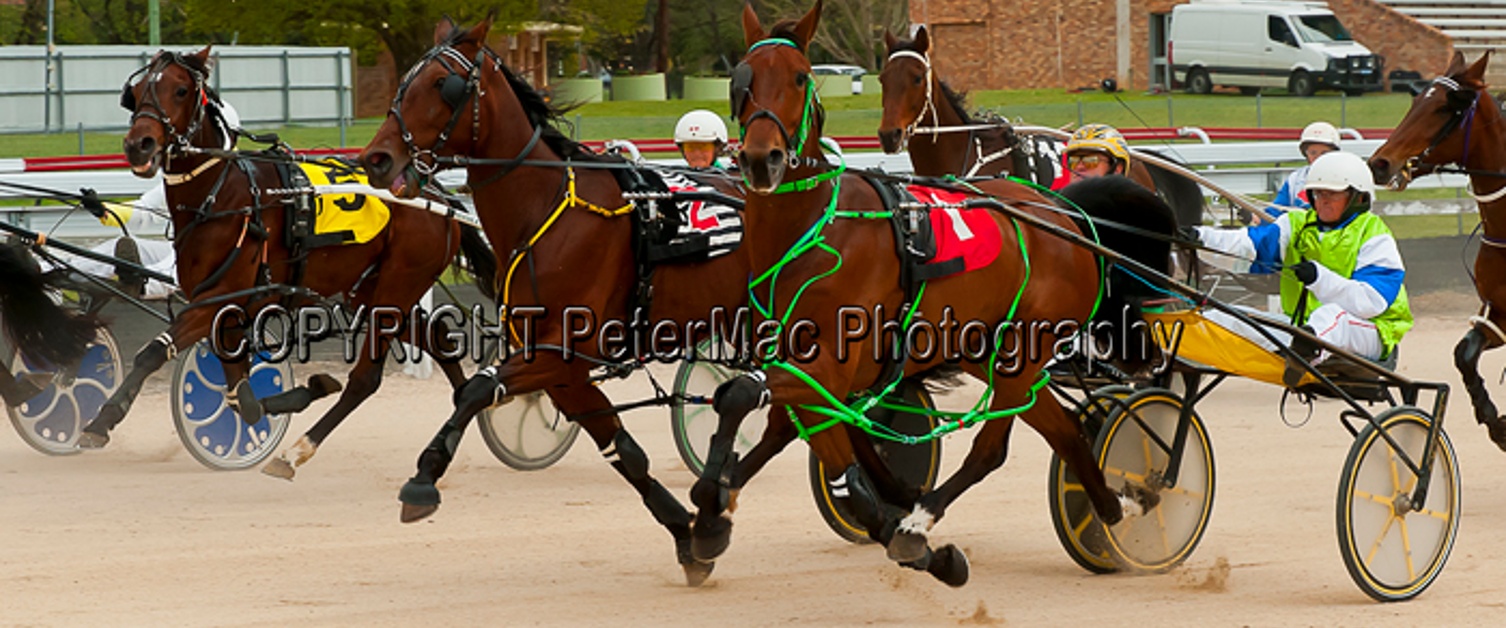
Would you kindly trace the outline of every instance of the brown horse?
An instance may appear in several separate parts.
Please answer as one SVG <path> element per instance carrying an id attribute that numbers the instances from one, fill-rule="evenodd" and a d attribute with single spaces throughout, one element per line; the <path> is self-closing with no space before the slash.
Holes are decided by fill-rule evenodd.
<path id="1" fill-rule="evenodd" d="M 1480 315 L 1471 318 L 1472 327 L 1455 349 L 1455 362 L 1473 404 L 1477 421 L 1486 426 L 1491 440 L 1506 451 L 1506 417 L 1498 415 L 1477 369 L 1481 353 L 1506 344 L 1506 231 L 1506 123 L 1500 107 L 1487 91 L 1484 79 L 1490 55 L 1489 51 L 1467 68 L 1461 53 L 1456 52 L 1444 74 L 1414 98 L 1411 108 L 1387 140 L 1368 160 L 1377 183 L 1401 190 L 1416 176 L 1447 170 L 1469 174 L 1471 192 L 1478 205 L 1483 231 L 1482 244 L 1476 257 L 1473 277 L 1477 292 L 1483 303 Z"/>
<path id="2" fill-rule="evenodd" d="M 959 323 L 982 322 L 988 330 L 1029 328 L 1052 343 L 1067 334 L 1038 327 L 1033 322 L 1086 321 L 1094 308 L 1102 269 L 1093 254 L 1043 230 L 1022 228 L 1020 220 L 1035 220 L 1075 233 L 1076 224 L 1031 188 L 1003 179 L 977 184 L 989 197 L 973 195 L 967 198 L 1025 208 L 983 215 L 1003 249 L 994 261 L 969 272 L 926 282 L 919 303 L 901 279 L 906 273 L 895 252 L 910 249 L 895 242 L 902 227 L 872 217 L 888 213 L 875 183 L 830 167 L 818 141 L 825 115 L 815 97 L 810 63 L 804 51 L 818 24 L 821 1 L 797 22 L 781 22 L 767 33 L 750 7 L 744 7 L 743 28 L 750 50 L 732 75 L 732 109 L 745 134 L 739 158 L 750 193 L 744 215 L 756 276 L 774 279 L 757 283 L 752 299 L 769 305 L 760 312 L 776 321 L 783 349 L 766 362 L 764 372 L 732 379 L 717 391 L 715 406 L 721 420 L 732 426 L 759 406 L 787 407 L 826 469 L 835 494 L 847 496 L 849 508 L 892 559 L 958 587 L 969 578 L 965 555 L 951 544 L 933 551 L 925 536 L 960 494 L 1003 463 L 1014 413 L 1036 429 L 1081 479 L 1100 520 L 1111 525 L 1145 505 L 1116 494 L 1107 487 L 1080 426 L 1048 395 L 1036 395 L 1048 353 L 1021 352 L 1014 365 L 995 367 L 999 353 L 959 361 L 962 370 L 992 385 L 986 409 L 957 423 L 983 422 L 962 467 L 940 487 L 916 499 L 897 497 L 874 482 L 855 451 L 846 424 L 830 420 L 833 402 L 842 402 L 871 384 L 888 385 L 898 373 L 874 351 L 891 343 L 883 333 L 852 334 L 839 312 L 920 312 L 914 316 L 936 322 L 944 309 Z M 1083 209 L 1100 214 L 1120 204 L 1164 235 L 1174 227 L 1169 211 L 1153 194 L 1119 176 L 1084 183 Z M 704 474 L 691 493 L 698 510 L 692 547 L 698 559 L 713 559 L 729 545 L 731 523 L 721 505 L 729 498 L 712 477 Z M 940 350 L 925 356 L 912 350 L 899 361 L 906 376 L 948 365 Z M 1163 242 L 1145 248 L 1151 267 L 1166 269 L 1169 245 Z M 720 436 L 713 439 L 713 457 L 732 444 Z M 870 329 L 893 322 L 874 317 Z M 995 331 L 996 348 L 1008 341 Z"/>
<path id="3" fill-rule="evenodd" d="M 623 355 L 573 335 L 566 309 L 587 314 L 603 335 L 610 323 L 637 319 L 686 331 L 677 342 L 690 345 L 704 336 L 714 311 L 744 304 L 749 266 L 745 244 L 733 252 L 703 260 L 652 264 L 639 247 L 646 238 L 644 217 L 622 196 L 643 173 L 615 157 L 594 154 L 556 130 L 563 112 L 510 70 L 484 42 L 491 24 L 490 19 L 466 31 L 445 20 L 435 28 L 435 46 L 404 77 L 385 122 L 359 158 L 375 185 L 412 195 L 439 168 L 464 165 L 486 235 L 508 262 L 498 267 L 499 304 L 507 314 L 532 310 L 528 334 L 511 339 L 518 350 L 472 377 L 456 394 L 453 413 L 418 459 L 418 472 L 401 490 L 403 522 L 417 521 L 437 510 L 440 497 L 435 482 L 445 473 L 466 427 L 478 413 L 513 396 L 543 389 L 566 416 L 582 425 L 611 466 L 638 492 L 650 513 L 675 538 L 676 556 L 692 586 L 708 578 L 714 563 L 692 558 L 690 513 L 649 471 L 649 459 L 623 425 L 613 405 L 591 381 L 591 370 L 607 361 L 619 363 L 645 357 L 630 351 Z M 792 424 L 776 410 L 761 441 L 739 462 L 726 451 L 707 461 L 707 474 L 736 488 L 794 437 Z M 722 173 L 693 175 L 699 186 L 711 185 L 727 195 L 742 196 L 737 180 Z M 567 345 L 575 349 L 573 357 L 558 350 Z"/>
<path id="4" fill-rule="evenodd" d="M 878 135 L 884 152 L 892 154 L 908 149 L 914 173 L 925 176 L 1014 176 L 1049 186 L 1056 176 L 1055 151 L 1042 150 L 1031 137 L 1020 134 L 1004 120 L 974 118 L 968 112 L 964 96 L 952 89 L 935 70 L 930 57 L 931 41 L 928 29 L 920 27 L 913 40 L 898 38 L 886 31 L 885 40 L 888 55 L 880 74 L 883 110 Z M 1175 209 L 1179 220 L 1185 224 L 1199 223 L 1204 203 L 1200 187 L 1191 180 L 1141 160 L 1132 160 L 1127 177 L 1154 191 Z M 1041 139 L 1057 147 L 1058 141 Z"/>
<path id="5" fill-rule="evenodd" d="M 287 303 L 306 303 L 311 295 L 346 298 L 350 307 L 391 306 L 409 312 L 463 246 L 470 262 L 489 276 L 494 259 L 477 232 L 432 213 L 402 206 L 391 207 L 389 224 L 366 243 L 308 247 L 289 235 L 292 197 L 270 192 L 290 187 L 271 160 L 221 157 L 189 152 L 186 148 L 231 149 L 238 138 L 220 112 L 218 96 L 207 86 L 212 68 L 208 47 L 190 55 L 160 51 L 122 91 L 122 106 L 131 111 L 131 127 L 122 144 L 135 175 L 151 178 L 161 168 L 166 174 L 166 198 L 171 211 L 178 282 L 191 303 L 177 315 L 166 332 L 139 350 L 120 388 L 80 436 L 80 447 L 99 448 L 109 442 L 108 432 L 123 419 L 145 378 L 177 354 L 213 333 L 223 333 L 234 344 L 239 331 L 213 329 L 220 305 L 240 305 L 251 317 L 264 306 L 281 300 L 278 285 L 305 289 Z M 296 466 L 306 463 L 330 432 L 379 386 L 391 337 L 380 337 L 374 350 L 362 350 L 337 403 L 287 452 L 264 467 L 266 473 L 291 480 Z M 341 389 L 327 374 L 312 377 L 308 385 L 257 401 L 246 380 L 248 364 L 245 359 L 225 362 L 226 380 L 236 392 L 239 415 L 250 425 L 264 412 L 281 413 L 303 410 L 316 398 Z M 457 361 L 439 361 L 452 386 L 465 381 Z"/>
<path id="6" fill-rule="evenodd" d="M 96 336 L 96 328 L 102 323 L 96 316 L 72 313 L 53 301 L 51 292 L 55 289 L 34 261 L 21 246 L 9 243 L 0 243 L 0 324 L 9 343 L 28 361 L 34 364 L 51 364 L 63 368 L 76 363 L 82 358 Z M 33 382 L 15 377 L 7 366 L 0 366 L 0 396 L 6 404 L 14 407 L 25 403 L 43 390 Z"/>

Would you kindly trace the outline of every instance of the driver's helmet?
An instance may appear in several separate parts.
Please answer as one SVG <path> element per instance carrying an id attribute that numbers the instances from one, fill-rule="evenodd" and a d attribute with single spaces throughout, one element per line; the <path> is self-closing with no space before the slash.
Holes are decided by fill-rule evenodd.
<path id="1" fill-rule="evenodd" d="M 1364 159 L 1352 153 L 1337 151 L 1323 154 L 1312 164 L 1304 186 L 1309 190 L 1316 189 L 1338 191 L 1352 189 L 1372 198 L 1375 189 L 1371 171 Z"/>
<path id="2" fill-rule="evenodd" d="M 1119 162 L 1123 170 L 1127 170 L 1129 165 L 1130 157 L 1127 145 L 1121 133 L 1111 126 L 1103 124 L 1089 124 L 1078 129 L 1073 133 L 1066 146 L 1065 153 L 1069 155 L 1075 152 L 1090 150 L 1107 153 Z"/>
<path id="3" fill-rule="evenodd" d="M 1336 150 L 1340 148 L 1340 133 L 1332 124 L 1318 120 L 1306 126 L 1302 131 L 1299 142 L 1299 150 L 1305 151 L 1308 144 L 1315 143 L 1325 144 L 1332 147 Z"/>
<path id="4" fill-rule="evenodd" d="M 728 138 L 727 127 L 718 114 L 708 110 L 701 109 L 691 111 L 683 115 L 677 123 L 674 132 L 674 141 L 678 144 L 689 142 L 714 142 L 720 145 L 726 145 Z"/>

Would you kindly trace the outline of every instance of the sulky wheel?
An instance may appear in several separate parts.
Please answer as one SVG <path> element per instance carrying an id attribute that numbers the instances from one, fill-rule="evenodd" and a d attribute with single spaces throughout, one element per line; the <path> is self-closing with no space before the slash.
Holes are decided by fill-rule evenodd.
<path id="1" fill-rule="evenodd" d="M 934 438 L 922 443 L 907 445 L 887 440 L 873 439 L 874 446 L 897 479 L 906 486 L 920 487 L 922 494 L 934 487 L 938 474 L 941 456 L 941 439 Z M 865 529 L 849 511 L 844 501 L 838 500 L 831 494 L 823 465 L 812 451 L 809 456 L 809 482 L 819 512 L 826 523 L 836 534 L 853 543 L 871 543 Z M 876 406 L 866 415 L 871 419 L 906 435 L 920 435 L 930 433 L 939 423 L 939 418 L 925 414 L 899 412 Z M 905 405 L 933 409 L 934 403 L 923 383 L 917 380 L 904 380 L 895 391 Z"/>
<path id="2" fill-rule="evenodd" d="M 1095 451 L 1109 488 L 1138 501 L 1146 512 L 1104 528 L 1105 548 L 1118 566 L 1134 571 L 1163 572 L 1183 562 L 1197 546 L 1210 519 L 1215 485 L 1213 454 L 1205 426 L 1195 411 L 1186 413 L 1188 421 L 1181 462 L 1171 483 L 1168 466 L 1175 446 L 1184 400 L 1165 388 L 1149 388 L 1124 399 L 1124 406 L 1113 414 L 1098 436 Z"/>
<path id="3" fill-rule="evenodd" d="M 1341 475 L 1337 499 L 1337 532 L 1343 561 L 1356 586 L 1378 601 L 1408 600 L 1424 591 L 1441 572 L 1454 543 L 1460 518 L 1460 479 L 1458 463 L 1451 442 L 1441 430 L 1432 438 L 1427 491 L 1422 503 L 1414 503 L 1418 477 L 1394 447 L 1419 466 L 1428 452 L 1432 419 L 1416 407 L 1402 406 L 1385 412 L 1362 430 L 1352 445 Z"/>
<path id="4" fill-rule="evenodd" d="M 579 424 L 566 418 L 555 406 L 551 398 L 544 391 L 536 391 L 513 397 L 502 405 L 482 412 L 478 419 L 478 426 L 483 440 L 494 456 L 510 468 L 523 471 L 539 470 L 551 466 L 567 454 L 581 429 Z"/>
<path id="5" fill-rule="evenodd" d="M 255 425 L 247 425 L 231 405 L 224 370 L 206 340 L 196 344 L 175 365 L 172 383 L 172 408 L 174 423 L 181 441 L 195 459 L 207 467 L 218 470 L 241 470 L 257 465 L 273 452 L 288 429 L 290 417 L 285 414 L 266 414 Z M 253 352 L 250 374 L 251 387 L 257 399 L 264 399 L 290 389 L 294 384 L 292 365 L 286 361 L 269 363 Z"/>
<path id="6" fill-rule="evenodd" d="M 1105 547 L 1089 500 L 1079 480 L 1059 457 L 1053 454 L 1048 474 L 1048 498 L 1053 527 L 1060 542 L 1074 562 L 1088 571 L 1101 574 L 1118 570 Z M 1134 393 L 1133 387 L 1125 386 L 1106 386 L 1093 391 L 1077 408 L 1077 416 L 1090 442 L 1095 439 L 1112 414 L 1119 408 L 1122 401 Z"/>
<path id="7" fill-rule="evenodd" d="M 7 412 L 13 425 L 26 443 L 40 452 L 51 455 L 66 455 L 78 453 L 75 443 L 82 428 L 97 415 L 104 403 L 116 390 L 124 373 L 122 359 L 113 334 L 106 328 L 100 327 L 96 339 L 71 374 L 54 373 L 52 366 L 32 363 L 15 352 L 8 365 L 16 378 L 25 379 L 44 387 L 43 391 L 18 406 L 7 406 Z"/>
<path id="8" fill-rule="evenodd" d="M 672 389 L 678 399 L 694 396 L 704 397 L 705 403 L 676 403 L 671 406 L 672 430 L 677 451 L 687 468 L 698 477 L 704 467 L 704 460 L 710 449 L 710 441 L 718 426 L 718 416 L 709 402 L 719 385 L 739 375 L 741 371 L 726 365 L 716 359 L 731 355 L 731 344 L 712 339 L 700 342 L 696 348 L 697 359 L 682 361 L 677 370 Z M 740 424 L 734 441 L 733 450 L 740 456 L 751 450 L 761 437 L 767 422 L 768 410 L 764 408 L 749 413 Z M 718 353 L 716 346 L 723 351 Z"/>

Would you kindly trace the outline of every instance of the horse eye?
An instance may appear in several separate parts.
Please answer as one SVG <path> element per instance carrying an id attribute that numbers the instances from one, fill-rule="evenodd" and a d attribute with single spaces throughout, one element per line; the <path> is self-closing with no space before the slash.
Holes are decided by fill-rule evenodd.
<path id="1" fill-rule="evenodd" d="M 185 97 L 188 93 L 188 88 L 179 86 L 175 92 L 175 96 L 179 98 Z"/>
<path id="2" fill-rule="evenodd" d="M 796 75 L 796 85 L 800 87 L 805 86 L 810 76 L 804 73 L 800 73 Z"/>
<path id="3" fill-rule="evenodd" d="M 922 84 L 923 80 L 923 76 L 916 76 L 913 80 L 914 85 L 918 86 Z"/>

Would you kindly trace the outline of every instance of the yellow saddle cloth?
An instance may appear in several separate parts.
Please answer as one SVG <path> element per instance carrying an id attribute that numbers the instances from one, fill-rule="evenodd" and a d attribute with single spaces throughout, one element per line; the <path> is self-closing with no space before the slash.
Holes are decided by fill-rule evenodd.
<path id="1" fill-rule="evenodd" d="M 344 244 L 360 244 L 370 241 L 384 230 L 390 219 L 390 209 L 378 199 L 363 194 L 329 194 L 316 196 L 316 234 L 334 234 L 348 231 L 353 237 L 345 240 Z M 363 175 L 355 173 L 350 165 L 331 159 L 315 163 L 302 163 L 298 164 L 313 185 L 326 185 L 355 183 L 366 184 L 368 179 Z"/>

